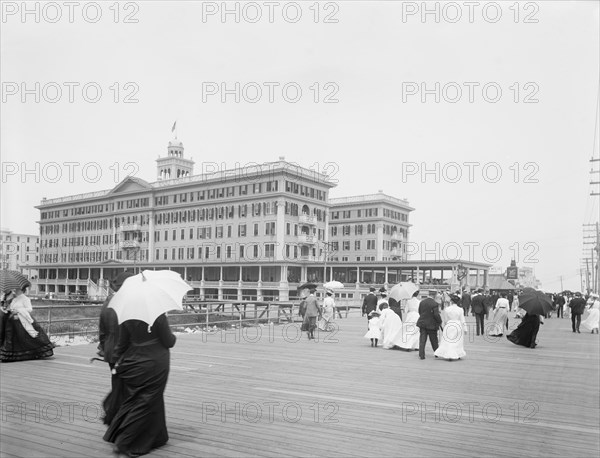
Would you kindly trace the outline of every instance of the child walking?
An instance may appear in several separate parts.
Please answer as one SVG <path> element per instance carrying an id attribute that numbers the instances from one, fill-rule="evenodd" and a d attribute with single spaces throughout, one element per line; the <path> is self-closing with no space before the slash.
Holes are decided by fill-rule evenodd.
<path id="1" fill-rule="evenodd" d="M 371 347 L 377 347 L 379 338 L 380 340 L 382 335 L 381 330 L 379 326 L 380 317 L 380 313 L 376 310 L 369 313 L 370 318 L 368 324 L 369 324 L 369 328 L 368 332 L 364 336 L 364 337 L 371 340 Z"/>

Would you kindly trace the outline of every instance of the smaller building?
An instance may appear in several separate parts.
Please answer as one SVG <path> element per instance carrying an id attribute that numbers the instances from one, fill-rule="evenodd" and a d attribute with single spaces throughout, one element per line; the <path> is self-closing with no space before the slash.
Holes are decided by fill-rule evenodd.
<path id="1" fill-rule="evenodd" d="M 408 201 L 389 196 L 380 191 L 376 194 L 365 195 L 328 199 L 331 206 L 329 224 L 329 260 L 333 262 L 343 262 L 358 263 L 366 261 L 407 261 L 406 245 L 409 235 L 409 213 L 415 209 L 410 207 Z"/>
<path id="2" fill-rule="evenodd" d="M 0 241 L 1 245 L 0 257 L 1 269 L 18 271 L 32 279 L 36 279 L 38 274 L 37 265 L 39 262 L 39 235 L 15 233 L 8 229 L 2 228 L 0 231 Z"/>

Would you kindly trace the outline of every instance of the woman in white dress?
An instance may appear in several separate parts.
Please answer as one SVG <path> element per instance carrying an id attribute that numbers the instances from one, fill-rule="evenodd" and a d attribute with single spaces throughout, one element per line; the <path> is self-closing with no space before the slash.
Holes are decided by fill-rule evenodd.
<path id="1" fill-rule="evenodd" d="M 335 302 L 333 298 L 333 291 L 329 289 L 326 292 L 326 296 L 323 302 L 323 309 L 322 313 L 321 318 L 318 322 L 318 329 L 322 331 L 332 331 L 334 328 L 332 322 L 334 318 Z"/>
<path id="2" fill-rule="evenodd" d="M 600 301 L 597 294 L 592 294 L 591 296 L 593 303 L 588 307 L 589 313 L 588 317 L 585 320 L 581 322 L 581 326 L 588 330 L 590 330 L 593 335 L 594 331 L 599 334 L 600 305 Z"/>
<path id="3" fill-rule="evenodd" d="M 494 337 L 499 337 L 503 336 L 507 327 L 508 310 L 510 305 L 505 293 L 501 293 L 501 297 L 497 301 L 494 308 L 494 313 L 493 318 L 488 330 L 488 335 Z"/>
<path id="4" fill-rule="evenodd" d="M 418 350 L 419 346 L 420 331 L 416 324 L 416 323 L 419 318 L 419 313 L 418 311 L 420 302 L 418 298 L 419 291 L 416 291 L 413 295 L 413 297 L 407 301 L 405 309 L 406 314 L 401 327 L 401 331 L 393 342 L 395 346 L 403 350 Z"/>
<path id="5" fill-rule="evenodd" d="M 464 349 L 464 339 L 465 325 L 464 310 L 458 306 L 460 299 L 457 295 L 451 295 L 452 304 L 448 307 L 444 309 L 445 315 L 445 320 L 443 327 L 442 335 L 439 347 L 434 353 L 436 357 L 448 360 L 450 361 L 460 359 L 466 356 Z"/>
<path id="6" fill-rule="evenodd" d="M 379 325 L 382 332 L 382 338 L 383 340 L 382 344 L 383 348 L 390 349 L 394 347 L 394 343 L 401 331 L 402 325 L 402 321 L 399 316 L 391 309 L 387 303 L 381 303 L 382 308 Z"/>

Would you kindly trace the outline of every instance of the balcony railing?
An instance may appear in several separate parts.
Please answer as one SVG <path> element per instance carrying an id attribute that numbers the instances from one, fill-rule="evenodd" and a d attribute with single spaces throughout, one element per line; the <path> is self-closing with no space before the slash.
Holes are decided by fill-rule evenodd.
<path id="1" fill-rule="evenodd" d="M 135 224 L 125 224 L 121 225 L 118 229 L 118 231 L 122 232 L 137 231 L 141 230 L 141 228 L 137 223 Z"/>
<path id="2" fill-rule="evenodd" d="M 306 215 L 308 214 L 303 214 L 299 216 L 299 222 L 302 224 L 315 225 L 317 224 L 317 220 L 316 216 Z"/>
<path id="3" fill-rule="evenodd" d="M 313 235 L 303 234 L 299 235 L 298 236 L 298 243 L 301 244 L 307 244 L 312 245 L 316 243 L 317 239 L 317 237 Z"/>
<path id="4" fill-rule="evenodd" d="M 400 232 L 394 232 L 393 234 L 392 232 L 391 239 L 394 240 L 403 241 L 404 239 L 404 235 Z"/>
<path id="5" fill-rule="evenodd" d="M 135 240 L 124 240 L 119 242 L 119 248 L 122 249 L 133 249 L 141 247 L 139 241 Z"/>

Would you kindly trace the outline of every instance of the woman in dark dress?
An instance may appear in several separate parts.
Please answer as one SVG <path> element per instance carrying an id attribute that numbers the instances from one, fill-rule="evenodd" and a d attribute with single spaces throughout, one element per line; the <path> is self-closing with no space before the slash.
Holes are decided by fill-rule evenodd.
<path id="1" fill-rule="evenodd" d="M 104 440 L 115 444 L 115 451 L 130 456 L 137 456 L 149 453 L 152 449 L 164 445 L 168 440 L 163 395 L 169 374 L 170 356 L 169 348 L 174 346 L 176 338 L 171 332 L 166 315 L 163 314 L 157 318 L 151 327 L 146 323 L 138 320 L 128 320 L 121 325 L 119 339 L 115 352 L 118 359 L 114 369 L 121 384 L 122 396 L 122 403 L 111 422 L 104 436 Z"/>
<path id="2" fill-rule="evenodd" d="M 2 307 L 0 323 L 0 362 L 11 362 L 40 359 L 53 356 L 53 345 L 40 325 L 31 317 L 32 307 L 31 302 L 25 293 L 30 284 L 26 284 L 16 295 L 13 291 L 6 291 L 2 299 Z"/>
<path id="3" fill-rule="evenodd" d="M 540 317 L 536 314 L 531 314 L 527 313 L 522 319 L 522 321 L 516 329 L 510 334 L 506 338 L 515 344 L 531 348 L 536 348 L 536 339 L 540 325 Z"/>

